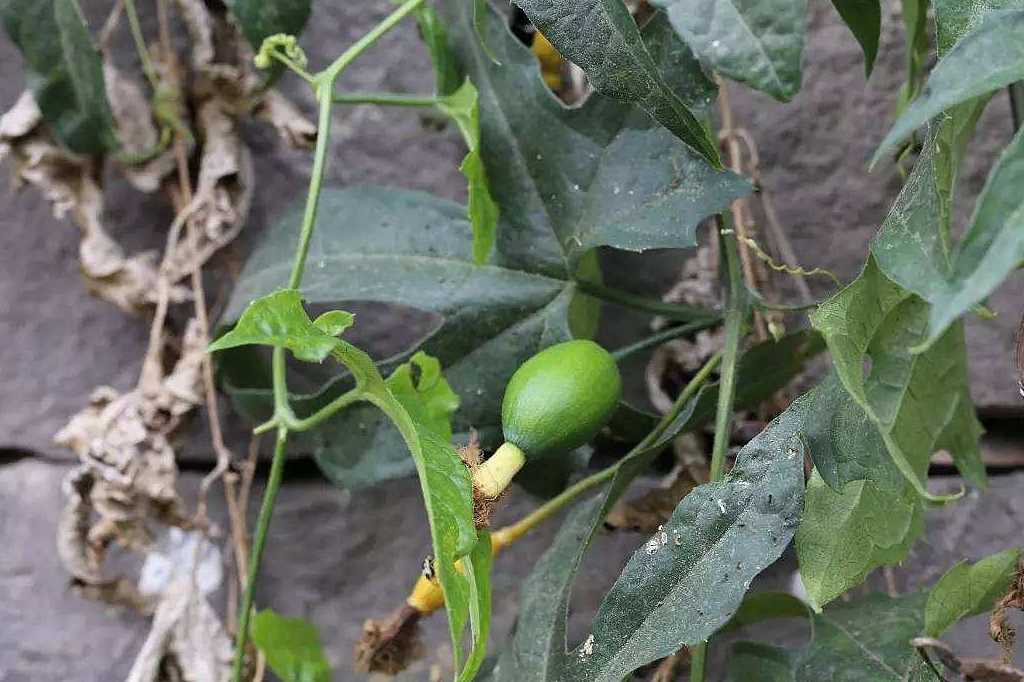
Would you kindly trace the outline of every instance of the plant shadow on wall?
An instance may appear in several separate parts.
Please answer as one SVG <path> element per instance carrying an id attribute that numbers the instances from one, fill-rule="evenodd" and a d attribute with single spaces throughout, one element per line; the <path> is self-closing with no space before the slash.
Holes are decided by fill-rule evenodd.
<path id="1" fill-rule="evenodd" d="M 965 233 L 953 240 L 950 217 L 958 169 L 986 102 L 1024 76 L 1024 6 L 943 0 L 932 8 L 906 0 L 907 76 L 895 122 L 874 160 L 913 167 L 852 283 L 796 262 L 761 177 L 755 142 L 731 117 L 727 78 L 785 100 L 799 91 L 807 2 L 521 0 L 510 18 L 484 0 L 406 0 L 320 71 L 311 71 L 298 37 L 310 13 L 310 0 L 155 1 L 157 35 L 145 36 L 135 0 L 118 1 L 95 43 L 75 0 L 2 0 L 0 18 L 32 75 L 32 87 L 0 121 L 0 155 L 82 229 L 81 263 L 88 288 L 129 312 L 152 317 L 152 334 L 137 388 L 123 394 L 103 387 L 57 437 L 82 460 L 67 480 L 68 505 L 59 530 L 61 556 L 77 584 L 96 597 L 154 614 L 153 629 L 129 679 L 257 679 L 269 668 L 286 682 L 331 678 L 315 626 L 257 608 L 259 570 L 289 447 L 312 453 L 330 481 L 350 489 L 416 473 L 433 546 L 406 602 L 381 621 L 368 621 L 354 657 L 357 670 L 396 674 L 408 666 L 427 616 L 445 610 L 454 680 L 619 681 L 656 663 L 654 679 L 667 680 L 688 665 L 690 680 L 705 680 L 708 643 L 735 626 L 781 617 L 806 618 L 812 635 L 802 649 L 747 642 L 733 647 L 724 676 L 739 680 L 932 679 L 1024 679 L 1009 656 L 1014 634 L 1005 615 L 1024 601 L 1018 548 L 952 567 L 933 588 L 900 597 L 873 595 L 830 603 L 910 552 L 929 508 L 957 501 L 927 488 L 930 457 L 945 450 L 970 487 L 987 485 L 967 376 L 963 315 L 986 314 L 984 301 L 1024 259 L 1021 186 L 1024 144 L 1017 135 L 994 163 Z M 451 122 L 465 140 L 466 205 L 401 188 L 323 186 L 334 112 L 352 104 L 426 109 Z M 242 271 L 213 335 L 205 302 L 203 269 L 242 229 L 256 178 L 237 127 L 248 114 L 271 123 L 288 144 L 314 147 L 308 194 L 262 240 Z M 335 84 L 352 62 L 401 21 L 417 21 L 436 76 L 432 93 L 343 93 Z M 127 255 L 103 228 L 101 167 L 115 164 L 141 192 L 165 191 L 176 211 L 164 252 Z M 635 528 L 648 534 L 611 587 L 581 642 L 569 647 L 567 616 L 577 568 L 601 527 Z M 342 299 L 412 307 L 437 319 L 426 339 L 380 363 L 342 337 L 357 320 L 347 311 L 307 312 Z M 505 641 L 490 643 L 492 556 L 567 508 L 560 532 L 521 586 L 518 623 Z M 664 299 L 648 299 L 603 284 L 596 249 L 694 249 L 678 284 Z M 191 513 L 176 490 L 173 435 L 187 413 L 205 404 L 217 461 Z M 229 514 L 234 605 L 222 618 L 207 600 L 208 583 L 198 579 L 215 530 L 206 515 L 207 492 L 221 482 Z M 620 400 L 619 360 L 654 346 L 674 360 L 672 373 L 651 372 L 655 415 Z M 656 315 L 656 333 L 610 352 L 590 341 L 603 304 Z M 115 543 L 147 555 L 178 553 L 169 577 L 145 589 L 106 571 L 104 556 Z M 1004 661 L 963 657 L 938 639 L 957 620 L 988 611 Z M 513 480 L 557 487 L 547 501 L 512 525 L 491 529 L 490 515 Z M 872 69 L 883 15 L 877 2 L 833 0 Z M 800 596 L 748 592 L 751 582 L 793 543 L 805 592 Z M 256 422 L 248 460 L 231 453 L 221 435 L 214 379 L 235 408 Z M 251 546 L 245 520 L 254 460 L 262 434 L 272 434 L 274 455 Z M 623 498 L 633 480 L 668 450 L 677 462 L 671 485 L 636 499 Z M 136 45 L 145 89 L 117 70 L 105 45 L 124 23 Z M 279 77 L 300 78 L 317 103 L 315 126 L 272 88 Z M 832 368 L 816 387 L 794 398 L 790 384 L 824 350 Z M 579 474 L 595 440 L 617 454 L 597 473 Z M 181 546 L 170 552 L 154 543 L 153 524 L 175 526 Z M 835 295 L 813 302 L 803 277 L 834 279 Z M 319 388 L 299 394 L 288 378 L 300 362 Z M 176 53 L 169 35 L 175 21 L 189 29 L 188 53 Z M 780 300 L 780 277 L 793 277 L 803 301 Z M 189 320 L 175 333 L 171 312 L 188 308 Z M 933 16 L 938 61 L 927 72 Z"/>

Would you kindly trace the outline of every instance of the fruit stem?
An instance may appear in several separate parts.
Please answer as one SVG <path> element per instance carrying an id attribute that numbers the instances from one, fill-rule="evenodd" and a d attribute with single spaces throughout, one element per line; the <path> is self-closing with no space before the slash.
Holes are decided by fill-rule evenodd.
<path id="1" fill-rule="evenodd" d="M 525 456 L 521 449 L 506 441 L 498 449 L 488 460 L 474 470 L 473 475 L 473 483 L 476 490 L 486 498 L 491 499 L 497 498 L 507 487 L 514 476 L 518 473 L 525 463 Z"/>

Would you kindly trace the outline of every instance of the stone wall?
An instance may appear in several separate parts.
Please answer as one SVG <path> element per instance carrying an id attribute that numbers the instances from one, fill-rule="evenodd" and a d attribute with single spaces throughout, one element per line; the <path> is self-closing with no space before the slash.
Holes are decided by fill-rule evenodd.
<path id="1" fill-rule="evenodd" d="M 0 193 L 0 374 L 0 682 L 67 680 L 106 682 L 124 677 L 149 627 L 146 619 L 87 600 L 72 591 L 55 555 L 54 530 L 62 499 L 59 485 L 72 457 L 51 444 L 52 435 L 100 383 L 126 389 L 136 380 L 148 330 L 146 321 L 131 318 L 83 292 L 77 271 L 77 234 L 73 225 L 53 219 L 47 206 L 33 192 Z M 892 119 L 892 103 L 903 72 L 897 15 L 889 11 L 875 75 L 865 84 L 859 48 L 826 1 L 813 1 L 803 91 L 788 107 L 736 86 L 731 90 L 738 120 L 758 141 L 766 181 L 803 265 L 825 267 L 851 278 L 862 265 L 867 245 L 901 183 L 889 165 L 868 173 L 867 161 Z M 347 658 L 364 617 L 384 615 L 403 597 L 428 545 L 414 481 L 400 481 L 373 492 L 345 493 L 328 486 L 309 466 L 298 466 L 287 476 L 269 543 L 260 601 L 313 619 L 322 630 L 338 681 L 363 679 L 351 671 Z M 359 107 L 341 110 L 334 124 L 328 184 L 380 183 L 419 188 L 460 199 L 464 182 L 456 169 L 463 150 L 454 132 L 423 134 L 416 113 Z M 995 477 L 993 488 L 931 516 L 927 537 L 896 575 L 901 590 L 925 583 L 962 557 L 976 558 L 1022 540 L 1021 473 Z M 974 394 L 985 416 L 1019 416 L 1019 401 L 1012 377 L 1012 341 L 1021 306 L 1024 278 L 1017 272 L 991 301 L 1000 319 L 969 323 Z M 282 149 L 273 132 L 253 124 L 245 133 L 256 154 L 260 186 L 242 251 L 306 185 L 309 155 Z M 354 66 L 343 85 L 360 90 L 422 91 L 432 81 L 413 27 L 405 24 Z M 318 3 L 305 41 L 313 64 L 323 63 L 385 14 L 388 3 Z M 112 175 L 108 224 L 132 249 L 158 244 L 170 217 L 163 199 L 138 197 Z M 574 633 L 580 632 L 622 562 L 643 539 L 626 533 L 603 537 L 591 552 L 574 609 Z M 496 561 L 496 643 L 516 614 L 516 587 L 558 526 L 551 522 Z M 673 279 L 683 256 L 673 251 L 604 258 L 609 279 L 640 292 L 660 293 Z M 998 96 L 984 116 L 963 186 L 960 216 L 966 216 L 995 153 L 1011 136 L 1007 103 Z M 8 41 L 0 43 L 0 107 L 11 105 L 24 85 L 18 58 Z M 182 450 L 184 490 L 191 499 L 211 458 L 200 438 Z M 393 343 L 403 319 L 393 312 L 360 331 L 359 342 L 380 350 Z M 643 331 L 646 318 L 614 312 L 606 317 L 603 336 L 612 346 Z M 975 656 L 995 653 L 977 619 L 956 632 L 955 642 Z M 428 622 L 428 658 L 407 677 L 423 680 L 444 636 L 440 617 Z M 790 584 L 795 563 L 788 555 L 761 580 L 776 587 Z M 512 519 L 535 503 L 517 492 L 501 514 Z M 110 2 L 87 3 L 95 27 Z M 217 494 L 213 516 L 224 521 Z M 1022 447 L 1011 437 L 1010 450 Z"/>

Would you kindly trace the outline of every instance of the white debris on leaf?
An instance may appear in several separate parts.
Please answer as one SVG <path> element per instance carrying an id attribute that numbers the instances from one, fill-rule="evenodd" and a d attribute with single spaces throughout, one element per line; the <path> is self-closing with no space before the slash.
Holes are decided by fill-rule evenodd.
<path id="1" fill-rule="evenodd" d="M 592 633 L 586 639 L 581 647 L 579 655 L 581 659 L 586 657 L 592 655 L 594 651 L 594 637 Z"/>

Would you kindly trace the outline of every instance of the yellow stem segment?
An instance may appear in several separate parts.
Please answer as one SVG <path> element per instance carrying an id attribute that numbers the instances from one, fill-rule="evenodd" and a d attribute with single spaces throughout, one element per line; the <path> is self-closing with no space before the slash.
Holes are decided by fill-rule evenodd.
<path id="1" fill-rule="evenodd" d="M 474 487 L 485 497 L 491 499 L 497 498 L 508 486 L 514 476 L 518 473 L 525 463 L 525 456 L 521 449 L 511 443 L 505 442 L 488 460 L 474 470 L 473 475 Z"/>

